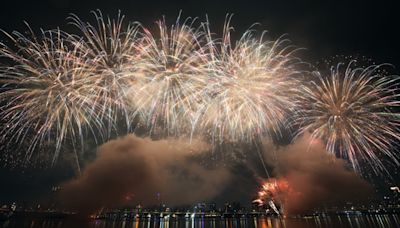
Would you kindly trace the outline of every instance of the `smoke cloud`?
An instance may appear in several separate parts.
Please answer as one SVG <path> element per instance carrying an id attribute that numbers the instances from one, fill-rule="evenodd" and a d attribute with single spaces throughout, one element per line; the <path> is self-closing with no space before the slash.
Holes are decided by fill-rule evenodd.
<path id="1" fill-rule="evenodd" d="M 295 143 L 285 147 L 274 149 L 267 142 L 263 151 L 274 151 L 274 153 L 266 153 L 266 160 L 270 166 L 274 167 L 274 173 L 276 177 L 286 179 L 291 189 L 283 192 L 284 196 L 279 198 L 284 198 L 285 212 L 289 214 L 298 214 L 311 212 L 316 208 L 320 208 L 326 205 L 339 205 L 348 201 L 352 202 L 365 200 L 372 195 L 373 190 L 371 186 L 357 174 L 347 168 L 344 160 L 336 158 L 326 152 L 324 146 L 319 140 L 312 139 L 308 134 L 296 140 Z"/>
<path id="2" fill-rule="evenodd" d="M 211 198 L 219 193 L 230 179 L 230 173 L 224 168 L 205 168 L 196 161 L 196 156 L 210 149 L 206 143 L 196 140 L 190 141 L 182 139 L 168 139 L 154 141 L 148 138 L 140 138 L 134 135 L 130 135 L 111 141 L 99 147 L 96 160 L 87 166 L 80 177 L 63 184 L 60 196 L 64 206 L 82 213 L 91 213 L 102 207 L 116 207 L 140 203 L 146 206 L 158 205 L 164 203 L 171 205 L 184 205 L 206 200 Z"/>
<path id="3" fill-rule="evenodd" d="M 155 140 L 129 135 L 122 138 L 110 141 L 98 148 L 97 157 L 92 163 L 87 166 L 80 177 L 63 184 L 60 196 L 64 206 L 82 213 L 91 213 L 103 207 L 112 207 L 131 206 L 139 203 L 145 206 L 157 205 L 164 203 L 170 206 L 189 205 L 199 202 L 218 199 L 234 201 L 243 201 L 250 202 L 257 189 L 257 169 L 253 169 L 255 160 L 250 163 L 243 163 L 238 169 L 227 166 L 205 167 L 201 165 L 198 158 L 210 151 L 210 145 L 200 140 L 171 139 Z M 338 205 L 347 201 L 361 201 L 372 195 L 372 187 L 357 174 L 347 167 L 345 161 L 328 154 L 320 141 L 312 140 L 310 136 L 306 135 L 287 146 L 277 148 L 265 140 L 264 147 L 264 155 L 266 163 L 273 168 L 273 176 L 288 182 L 289 188 L 280 192 L 278 198 L 282 200 L 287 214 L 299 214 L 313 212 L 315 208 L 320 208 L 326 205 Z M 253 151 L 248 151 L 256 158 Z"/>

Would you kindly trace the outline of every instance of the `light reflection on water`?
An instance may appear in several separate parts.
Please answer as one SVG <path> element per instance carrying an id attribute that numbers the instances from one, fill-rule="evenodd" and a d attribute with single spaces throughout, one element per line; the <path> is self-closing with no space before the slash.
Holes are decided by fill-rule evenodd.
<path id="1" fill-rule="evenodd" d="M 0 222 L 0 228 L 82 228 L 170 228 L 238 228 L 242 227 L 261 228 L 313 228 L 322 227 L 335 228 L 339 227 L 350 228 L 396 228 L 400 227 L 400 219 L 399 215 L 365 215 L 363 216 L 333 216 L 317 217 L 295 218 L 287 218 L 283 219 L 275 218 L 212 218 L 200 219 L 172 219 L 166 220 L 162 219 L 150 220 L 145 219 L 129 221 L 89 220 L 63 219 L 59 220 L 55 219 L 46 220 L 30 219 L 12 219 L 8 221 Z"/>

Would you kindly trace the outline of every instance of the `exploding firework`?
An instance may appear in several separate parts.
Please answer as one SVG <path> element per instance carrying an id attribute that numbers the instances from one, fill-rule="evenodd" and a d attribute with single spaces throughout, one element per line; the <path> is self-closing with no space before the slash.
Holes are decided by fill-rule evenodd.
<path id="1" fill-rule="evenodd" d="M 305 86 L 300 98 L 302 106 L 301 113 L 298 119 L 300 127 L 299 133 L 310 131 L 313 138 L 322 139 L 326 144 L 326 149 L 331 153 L 335 153 L 339 156 L 349 159 L 354 169 L 359 170 L 359 158 L 368 161 L 375 167 L 384 168 L 379 159 L 382 154 L 392 159 L 398 164 L 397 158 L 390 146 L 399 139 L 398 130 L 399 114 L 394 111 L 399 105 L 398 96 L 399 79 L 393 76 L 388 76 L 383 69 L 385 65 L 374 65 L 364 68 L 355 66 L 356 62 L 352 60 L 345 68 L 342 63 L 332 68 L 327 76 L 317 72 L 315 78 Z"/>
<path id="2" fill-rule="evenodd" d="M 1 67 L 0 78 L 3 90 L 0 94 L 2 104 L 1 115 L 5 126 L 1 131 L 3 142 L 8 141 L 19 142 L 27 140 L 31 143 L 27 150 L 26 159 L 30 158 L 35 148 L 46 140 L 55 139 L 55 152 L 54 159 L 56 159 L 63 143 L 69 136 L 72 140 L 81 139 L 86 126 L 92 128 L 97 125 L 94 120 L 98 118 L 96 110 L 97 106 L 96 99 L 92 93 L 91 86 L 86 83 L 87 72 L 93 70 L 82 67 L 90 65 L 82 62 L 82 58 L 75 47 L 69 48 L 66 44 L 67 35 L 59 30 L 55 31 L 42 31 L 41 36 L 37 37 L 32 31 L 29 37 L 25 36 L 20 33 L 7 34 L 15 46 L 16 51 L 3 45 L 0 49 L 0 56 L 6 60 L 12 62 L 12 66 Z"/>
<path id="3" fill-rule="evenodd" d="M 258 193 L 258 197 L 252 202 L 258 204 L 258 206 L 267 206 L 267 207 L 272 209 L 277 215 L 281 215 L 283 212 L 283 205 L 286 200 L 287 195 L 290 191 L 289 184 L 285 179 L 280 179 L 270 178 L 262 184 L 262 186 L 259 192 Z"/>
<path id="4" fill-rule="evenodd" d="M 262 135 L 280 134 L 282 128 L 286 126 L 287 115 L 297 106 L 290 95 L 298 88 L 298 80 L 296 76 L 299 72 L 298 67 L 301 62 L 293 54 L 297 49 L 287 45 L 288 40 L 282 39 L 275 41 L 265 41 L 263 37 L 256 39 L 253 31 L 249 30 L 234 44 L 231 40 L 231 33 L 233 29 L 229 24 L 229 18 L 224 26 L 224 34 L 221 42 L 211 42 L 213 46 L 211 50 L 213 57 L 211 62 L 212 74 L 205 90 L 207 100 L 199 110 L 199 126 L 207 131 L 216 142 L 231 141 L 252 142 Z"/>
<path id="5" fill-rule="evenodd" d="M 70 17 L 71 23 L 81 31 L 83 37 L 77 36 L 70 36 L 69 41 L 81 52 L 81 56 L 87 60 L 84 62 L 92 66 L 90 71 L 86 79 L 88 84 L 92 86 L 93 95 L 97 98 L 97 104 L 101 104 L 98 115 L 102 117 L 102 121 L 108 123 L 105 133 L 109 133 L 116 124 L 119 117 L 124 118 L 127 128 L 131 127 L 132 109 L 128 104 L 127 94 L 131 88 L 137 81 L 137 79 L 134 74 L 134 67 L 139 58 L 138 50 L 141 25 L 137 22 L 131 23 L 125 27 L 123 26 L 124 16 L 118 13 L 117 18 L 112 20 L 108 17 L 104 17 L 100 11 L 93 12 L 96 23 L 95 25 L 81 21 L 75 14 Z"/>
<path id="6" fill-rule="evenodd" d="M 15 49 L 1 43 L 0 56 L 7 64 L 0 70 L 1 95 L 2 141 L 29 141 L 28 160 L 36 146 L 47 140 L 55 140 L 55 160 L 63 144 L 68 138 L 74 147 L 78 140 L 82 141 L 86 132 L 91 132 L 95 139 L 99 136 L 104 140 L 110 138 L 110 132 L 120 127 L 119 121 L 123 120 L 130 132 L 139 119 L 152 132 L 178 135 L 199 133 L 211 138 L 212 143 L 257 143 L 263 136 L 281 136 L 283 129 L 290 127 L 290 115 L 297 113 L 296 127 L 300 126 L 299 134 L 310 130 L 314 138 L 325 140 L 328 151 L 350 159 L 354 167 L 358 166 L 358 156 L 379 165 L 379 151 L 397 161 L 394 153 L 390 151 L 392 143 L 399 139 L 397 128 L 399 115 L 394 110 L 399 105 L 397 92 L 398 80 L 393 77 L 384 76 L 380 70 L 383 66 L 373 66 L 365 68 L 354 68 L 350 63 L 344 72 L 340 66 L 333 68 L 329 76 L 318 75 L 309 83 L 300 83 L 302 61 L 295 57 L 296 48 L 292 47 L 287 39 L 282 38 L 272 41 L 265 40 L 264 33 L 258 38 L 253 30 L 247 30 L 237 42 L 232 41 L 229 16 L 224 26 L 222 39 L 215 39 L 210 30 L 208 21 L 203 24 L 189 18 L 182 22 L 179 17 L 172 26 L 167 26 L 165 19 L 158 21 L 156 31 L 148 29 L 136 22 L 124 26 L 124 17 L 119 14 L 115 20 L 103 16 L 100 11 L 95 11 L 95 25 L 82 21 L 74 14 L 69 21 L 80 30 L 80 35 L 73 35 L 58 31 L 42 31 L 41 36 L 25 36 L 18 32 L 8 35 Z"/>
<path id="7" fill-rule="evenodd" d="M 155 131 L 159 126 L 166 133 L 173 133 L 184 132 L 189 125 L 200 102 L 203 102 L 201 93 L 207 82 L 208 73 L 209 57 L 206 47 L 202 44 L 205 40 L 204 35 L 205 35 L 200 26 L 196 28 L 194 24 L 196 20 L 188 18 L 181 24 L 179 16 L 174 26 L 168 27 L 165 22 L 165 19 L 157 22 L 158 34 L 153 33 L 149 30 L 145 29 L 143 38 L 140 45 L 140 60 L 135 68 L 137 77 L 141 79 L 141 83 L 133 87 L 132 100 L 134 105 L 143 117 L 144 121 L 151 131 Z"/>

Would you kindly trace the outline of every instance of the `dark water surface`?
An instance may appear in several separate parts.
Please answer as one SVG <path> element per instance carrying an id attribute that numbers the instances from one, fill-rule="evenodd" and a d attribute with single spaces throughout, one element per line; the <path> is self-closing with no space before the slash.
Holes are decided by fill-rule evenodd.
<path id="1" fill-rule="evenodd" d="M 147 219 L 128 221 L 84 220 L 72 219 L 52 219 L 48 220 L 42 219 L 24 219 L 18 218 L 0 222 L 0 228 L 53 228 L 87 228 L 214 228 L 218 227 L 225 228 L 251 227 L 258 228 L 308 228 L 323 227 L 336 228 L 340 227 L 351 228 L 400 228 L 400 215 L 357 215 L 345 216 L 341 216 L 310 217 L 298 218 L 287 218 L 283 219 L 275 218 L 221 218 L 213 219 L 209 218 L 201 219 L 172 219 L 166 220 L 162 219 L 152 220 L 145 220 Z"/>

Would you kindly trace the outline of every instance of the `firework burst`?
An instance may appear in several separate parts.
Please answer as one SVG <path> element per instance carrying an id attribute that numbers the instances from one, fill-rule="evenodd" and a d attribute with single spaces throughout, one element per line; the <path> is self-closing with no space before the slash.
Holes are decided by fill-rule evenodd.
<path id="1" fill-rule="evenodd" d="M 20 33 L 6 34 L 16 48 L 1 44 L 0 56 L 6 65 L 0 68 L 1 99 L 0 114 L 4 127 L 1 131 L 2 141 L 29 141 L 28 160 L 36 146 L 47 140 L 55 140 L 55 161 L 64 142 L 70 138 L 73 146 L 88 132 L 105 140 L 109 138 L 112 130 L 117 130 L 122 119 L 130 132 L 139 119 L 151 133 L 182 135 L 188 133 L 206 135 L 214 144 L 226 142 L 232 144 L 257 144 L 260 138 L 266 136 L 281 136 L 288 127 L 300 127 L 298 134 L 310 131 L 313 137 L 324 140 L 328 151 L 349 159 L 356 169 L 360 158 L 382 167 L 379 154 L 385 155 L 397 162 L 397 157 L 390 147 L 400 138 L 398 134 L 399 114 L 395 113 L 399 106 L 398 95 L 399 82 L 397 78 L 385 75 L 381 70 L 384 66 L 376 65 L 364 68 L 356 68 L 352 62 L 344 69 L 340 64 L 327 75 L 318 74 L 309 82 L 301 83 L 303 62 L 295 56 L 296 49 L 286 38 L 270 41 L 265 39 L 264 33 L 257 39 L 254 30 L 247 30 L 236 43 L 231 38 L 230 16 L 226 21 L 221 39 L 216 39 L 210 31 L 209 22 L 200 23 L 191 18 L 181 21 L 180 16 L 172 26 L 167 26 L 165 19 L 158 21 L 155 31 L 146 28 L 136 22 L 124 25 L 124 17 L 120 13 L 114 21 L 97 10 L 94 14 L 95 23 L 84 22 L 72 14 L 69 22 L 81 31 L 79 35 L 68 34 L 57 30 L 42 32 L 39 38 L 33 34 L 26 36 Z M 294 116 L 296 125 L 289 124 Z"/>
<path id="2" fill-rule="evenodd" d="M 209 78 L 205 92 L 207 100 L 199 110 L 199 125 L 210 134 L 214 141 L 220 142 L 227 141 L 245 141 L 250 142 L 262 135 L 280 134 L 280 129 L 285 126 L 288 113 L 295 108 L 295 102 L 290 98 L 290 94 L 296 90 L 298 68 L 299 60 L 292 55 L 296 49 L 287 45 L 288 40 L 282 39 L 275 41 L 264 41 L 263 36 L 259 39 L 254 38 L 254 31 L 248 30 L 236 44 L 231 44 L 231 32 L 233 28 L 229 26 L 229 18 L 224 26 L 224 34 L 221 42 L 211 42 L 213 58 L 210 64 L 212 74 Z"/>
<path id="3" fill-rule="evenodd" d="M 128 105 L 127 94 L 132 85 L 137 81 L 134 75 L 134 67 L 139 58 L 137 49 L 141 26 L 138 22 L 130 23 L 125 27 L 123 26 L 124 16 L 120 14 L 113 20 L 108 17 L 104 17 L 100 11 L 93 12 L 96 23 L 95 25 L 82 21 L 75 15 L 70 16 L 71 24 L 75 26 L 81 31 L 82 37 L 78 36 L 70 36 L 69 41 L 81 52 L 86 64 L 90 64 L 92 67 L 86 79 L 93 89 L 93 94 L 97 99 L 96 103 L 101 104 L 98 110 L 103 122 L 109 123 L 105 131 L 109 134 L 111 129 L 115 128 L 118 118 L 122 117 L 125 121 L 127 128 L 131 127 L 131 114 L 132 108 Z"/>
<path id="4" fill-rule="evenodd" d="M 302 107 L 299 119 L 300 132 L 311 131 L 312 137 L 322 139 L 326 144 L 327 152 L 335 153 L 340 157 L 349 159 L 354 169 L 359 170 L 359 159 L 367 160 L 375 167 L 384 168 L 379 160 L 380 154 L 384 154 L 398 163 L 395 153 L 391 150 L 392 144 L 400 138 L 398 134 L 399 114 L 394 111 L 399 106 L 398 95 L 399 79 L 393 76 L 386 76 L 383 65 L 374 65 L 367 67 L 355 67 L 355 61 L 351 61 L 345 68 L 342 63 L 330 69 L 330 74 L 326 75 L 316 73 L 314 80 L 306 85 L 300 97 Z"/>
<path id="5" fill-rule="evenodd" d="M 258 193 L 258 197 L 252 202 L 257 204 L 260 206 L 266 206 L 272 209 L 278 216 L 284 213 L 283 207 L 288 195 L 292 191 L 287 180 L 283 178 L 275 179 L 276 178 L 271 178 L 265 181 L 264 181 L 259 192 Z"/>
<path id="6" fill-rule="evenodd" d="M 164 132 L 171 133 L 184 132 L 189 125 L 197 107 L 202 100 L 202 90 L 207 82 L 208 61 L 209 55 L 202 43 L 204 37 L 204 33 L 199 25 L 199 28 L 194 27 L 195 20 L 188 18 L 181 24 L 178 16 L 176 23 L 168 29 L 164 19 L 157 22 L 159 34 L 156 35 L 149 30 L 145 29 L 143 38 L 139 47 L 141 59 L 135 67 L 137 77 L 140 79 L 139 87 L 133 86 L 132 100 L 134 105 L 151 131 L 156 131 L 158 127 L 162 128 Z"/>
<path id="7" fill-rule="evenodd" d="M 97 126 L 91 121 L 97 118 L 95 97 L 91 94 L 91 86 L 83 83 L 91 70 L 84 67 L 89 65 L 82 62 L 82 58 L 76 48 L 71 49 L 66 45 L 65 38 L 66 34 L 58 30 L 56 31 L 42 31 L 41 36 L 37 37 L 32 31 L 29 37 L 25 36 L 20 33 L 7 34 L 16 47 L 16 51 L 3 45 L 0 49 L 1 57 L 13 63 L 11 67 L 1 67 L 0 78 L 3 90 L 0 94 L 2 104 L 1 115 L 6 127 L 1 130 L 2 139 L 17 142 L 27 140 L 31 141 L 25 158 L 30 158 L 36 146 L 46 140 L 55 139 L 55 152 L 54 159 L 56 159 L 63 143 L 68 136 L 73 139 L 81 139 L 85 126 L 90 127 Z"/>

